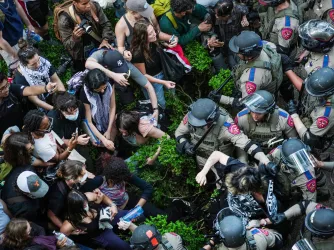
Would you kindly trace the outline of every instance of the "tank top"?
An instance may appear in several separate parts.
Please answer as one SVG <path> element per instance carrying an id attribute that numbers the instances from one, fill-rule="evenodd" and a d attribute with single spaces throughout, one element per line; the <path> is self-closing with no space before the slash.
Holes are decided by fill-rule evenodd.
<path id="1" fill-rule="evenodd" d="M 133 28 L 127 19 L 125 15 L 123 15 L 123 17 L 126 23 L 129 30 L 129 34 L 130 35 L 126 36 L 125 41 L 125 47 L 126 49 L 130 49 L 130 47 L 133 37 Z"/>

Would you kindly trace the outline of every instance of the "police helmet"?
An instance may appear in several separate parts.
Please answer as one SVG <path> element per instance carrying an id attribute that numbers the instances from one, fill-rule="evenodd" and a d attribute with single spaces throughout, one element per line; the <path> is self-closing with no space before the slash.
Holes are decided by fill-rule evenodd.
<path id="1" fill-rule="evenodd" d="M 334 69 L 327 67 L 325 68 L 321 68 L 317 70 L 306 78 L 304 82 L 306 91 L 312 96 L 319 97 L 324 97 L 332 95 L 334 92 Z"/>
<path id="2" fill-rule="evenodd" d="M 242 100 L 242 102 L 251 112 L 263 114 L 271 113 L 274 111 L 275 107 L 275 100 L 273 95 L 267 91 L 265 90 L 259 90 L 246 97 Z"/>
<path id="3" fill-rule="evenodd" d="M 306 22 L 299 26 L 299 36 L 301 39 L 301 43 L 304 48 L 312 52 L 326 53 L 330 51 L 334 44 L 334 26 L 326 21 L 313 19 Z"/>
<path id="4" fill-rule="evenodd" d="M 282 143 L 281 150 L 281 158 L 284 164 L 288 167 L 294 170 L 297 174 L 301 174 L 307 171 L 310 167 L 314 166 L 313 160 L 311 159 L 309 151 L 311 151 L 310 150 L 309 146 L 305 145 L 301 140 L 295 138 L 291 138 L 287 140 L 286 140 Z"/>
<path id="5" fill-rule="evenodd" d="M 216 4 L 214 10 L 215 8 L 216 13 L 218 17 L 222 17 L 226 16 L 231 15 L 231 13 L 233 9 L 233 1 L 231 0 L 219 0 Z"/>
<path id="6" fill-rule="evenodd" d="M 285 0 L 261 0 L 257 1 L 260 2 L 258 3 L 264 6 L 268 6 L 275 7 L 285 2 Z"/>
<path id="7" fill-rule="evenodd" d="M 334 212 L 332 209 L 326 208 L 323 208 L 312 211 L 305 217 L 305 225 L 308 230 L 315 236 L 321 238 L 328 238 L 334 236 Z"/>
<path id="8" fill-rule="evenodd" d="M 235 211 L 234 212 L 228 208 L 224 208 L 218 213 L 214 223 L 214 228 L 218 231 L 221 238 L 224 244 L 228 248 L 236 248 L 240 247 L 245 243 L 246 239 L 246 226 L 247 222 L 245 218 L 241 214 L 241 212 Z"/>
<path id="9" fill-rule="evenodd" d="M 232 37 L 229 43 L 229 47 L 233 53 L 241 54 L 248 57 L 258 57 L 260 54 L 262 50 L 263 44 L 260 36 L 253 31 L 242 31 L 239 35 L 235 36 Z"/>
<path id="10" fill-rule="evenodd" d="M 214 121 L 219 118 L 219 113 L 220 115 L 219 108 L 215 102 L 210 99 L 206 98 L 203 98 L 199 99 L 190 106 L 190 110 L 188 113 L 188 121 L 191 126 L 196 127 L 201 127 L 206 126 L 208 122 L 213 121 Z"/>
<path id="11" fill-rule="evenodd" d="M 316 250 L 316 247 L 313 245 L 312 241 L 311 241 L 306 238 L 304 238 L 300 240 L 295 243 L 291 249 L 292 250 Z"/>
<path id="12" fill-rule="evenodd" d="M 143 250 L 152 250 L 157 248 L 161 242 L 162 241 L 162 237 L 160 233 L 156 228 L 155 226 L 151 225 L 139 225 L 134 231 L 130 239 L 130 244 L 132 249 Z"/>

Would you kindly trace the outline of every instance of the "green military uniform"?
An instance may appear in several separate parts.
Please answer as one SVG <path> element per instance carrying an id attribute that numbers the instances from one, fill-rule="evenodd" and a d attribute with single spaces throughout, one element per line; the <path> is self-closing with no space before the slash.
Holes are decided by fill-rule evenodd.
<path id="1" fill-rule="evenodd" d="M 220 115 L 217 123 L 197 149 L 196 154 L 196 159 L 199 166 L 202 167 L 205 165 L 206 160 L 211 154 L 213 152 L 217 150 L 231 156 L 236 146 L 242 149 L 245 149 L 250 155 L 253 151 L 257 151 L 258 147 L 257 145 L 252 143 L 250 139 L 245 135 L 233 121 L 233 120 L 227 112 L 227 111 L 221 108 L 220 111 Z M 188 122 L 188 115 L 186 115 L 183 120 L 178 127 L 175 132 L 175 136 L 176 138 L 187 135 L 190 135 L 191 139 L 190 138 L 191 143 L 195 145 L 203 135 L 207 129 L 204 127 L 192 127 Z M 183 138 L 179 142 L 181 143 L 187 139 Z"/>
<path id="2" fill-rule="evenodd" d="M 278 11 L 273 7 L 268 7 L 265 17 L 262 21 L 265 24 L 262 33 L 263 39 L 267 40 L 281 47 L 283 51 L 287 54 L 291 55 L 296 54 L 296 47 L 298 36 L 298 28 L 301 20 L 298 8 L 296 4 L 292 1 L 290 1 L 289 7 L 285 9 Z M 294 52 L 291 51 L 294 49 Z"/>
<path id="3" fill-rule="evenodd" d="M 269 140 L 276 137 L 277 138 L 273 141 L 283 138 L 297 137 L 297 132 L 294 127 L 293 120 L 287 112 L 279 108 L 277 106 L 272 114 L 268 114 L 264 122 L 255 122 L 252 117 L 249 109 L 247 107 L 238 113 L 235 119 L 235 122 L 244 133 L 252 140 L 261 145 L 265 153 L 267 153 L 277 145 L 270 146 L 265 144 Z"/>
<path id="4" fill-rule="evenodd" d="M 182 237 L 177 234 L 172 232 L 170 233 L 166 233 L 162 235 L 162 241 L 165 246 L 166 248 L 167 246 L 167 250 L 186 250 L 187 249 L 183 246 Z M 166 250 L 161 244 L 160 244 L 157 250 Z"/>
<path id="5" fill-rule="evenodd" d="M 192 19 L 204 20 L 204 18 L 207 13 L 206 9 L 203 5 L 196 4 L 192 11 L 191 15 L 187 15 L 180 19 L 175 16 L 173 11 L 171 10 L 164 14 L 161 18 L 159 22 L 161 31 L 162 31 L 168 34 L 174 35 L 178 37 L 178 43 L 183 46 L 187 45 L 188 43 L 192 41 L 201 34 L 201 32 L 198 27 L 199 26 L 192 27 Z"/>
<path id="6" fill-rule="evenodd" d="M 277 232 L 275 230 L 264 228 L 262 229 L 255 228 L 248 230 L 246 233 L 246 242 L 243 246 L 236 248 L 227 248 L 222 242 L 221 244 L 217 246 L 217 250 L 230 250 L 234 249 L 243 250 L 266 250 L 266 249 L 274 247 L 276 238 L 281 238 L 282 236 Z"/>
<path id="7" fill-rule="evenodd" d="M 291 197 L 292 189 L 297 187 L 301 191 L 304 200 L 309 200 L 316 201 L 317 190 L 316 189 L 316 177 L 314 168 L 310 167 L 308 171 L 300 175 L 298 175 L 292 170 L 288 167 L 282 162 L 281 153 L 281 146 L 279 146 L 268 154 L 268 158 L 275 163 L 280 166 L 280 170 L 277 174 L 275 180 L 275 184 L 278 188 L 279 191 L 283 197 Z"/>

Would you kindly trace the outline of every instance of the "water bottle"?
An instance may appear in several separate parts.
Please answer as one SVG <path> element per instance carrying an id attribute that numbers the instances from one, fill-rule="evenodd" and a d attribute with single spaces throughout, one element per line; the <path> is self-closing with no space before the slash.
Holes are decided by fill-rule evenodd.
<path id="1" fill-rule="evenodd" d="M 57 239 L 57 240 L 61 240 L 60 241 L 64 239 L 65 238 L 67 239 L 66 242 L 65 246 L 75 246 L 75 244 L 70 238 L 66 237 L 63 233 L 59 232 L 53 231 L 53 233 Z"/>
<path id="2" fill-rule="evenodd" d="M 126 215 L 121 218 L 121 220 L 123 220 L 127 222 L 129 222 L 143 214 L 144 211 L 140 205 L 137 205 L 137 206 L 129 211 Z"/>
<path id="3" fill-rule="evenodd" d="M 33 43 L 38 43 L 42 41 L 44 39 L 39 35 L 34 32 L 35 31 L 31 31 L 27 29 L 25 29 L 23 33 L 23 39 L 27 40 L 31 39 Z"/>

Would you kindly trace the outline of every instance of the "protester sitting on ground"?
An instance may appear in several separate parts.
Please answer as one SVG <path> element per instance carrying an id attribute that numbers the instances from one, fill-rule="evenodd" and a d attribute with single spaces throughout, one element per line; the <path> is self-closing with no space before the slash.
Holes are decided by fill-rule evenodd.
<path id="1" fill-rule="evenodd" d="M 7 225 L 10 221 L 10 219 L 12 216 L 10 212 L 7 207 L 6 203 L 0 199 L 0 245 L 2 244 L 4 236 L 4 232 Z"/>
<path id="2" fill-rule="evenodd" d="M 57 141 L 54 134 L 52 133 L 52 129 L 53 119 L 46 116 L 42 111 L 36 110 L 30 110 L 24 118 L 24 124 L 23 131 L 31 135 L 34 140 L 34 148 L 32 153 L 35 157 L 40 159 L 46 162 L 51 162 L 58 163 L 63 160 L 67 159 L 77 144 L 77 135 L 73 137 L 69 140 L 68 145 L 60 145 Z"/>
<path id="3" fill-rule="evenodd" d="M 57 175 L 58 179 L 50 188 L 47 198 L 47 216 L 56 227 L 60 228 L 62 225 L 65 218 L 67 196 L 69 192 L 73 189 L 78 189 L 82 192 L 94 192 L 94 190 L 100 187 L 103 182 L 103 176 L 95 176 L 87 171 L 84 164 L 78 161 L 69 160 L 63 163 L 62 163 L 57 171 Z"/>
<path id="4" fill-rule="evenodd" d="M 45 86 L 50 82 L 57 83 L 59 91 L 65 91 L 65 88 L 58 76 L 55 69 L 48 60 L 40 56 L 39 55 L 37 49 L 31 46 L 28 46 L 26 41 L 21 40 L 20 46 L 20 50 L 18 52 L 19 62 L 19 66 L 16 72 L 15 71 L 14 83 L 26 86 L 36 86 L 40 85 Z M 26 108 L 29 110 L 38 107 L 42 108 L 45 110 L 50 110 L 54 107 L 47 103 L 47 99 L 50 93 L 46 94 L 47 95 L 42 94 L 38 96 L 33 96 L 27 97 L 31 103 Z"/>
<path id="5" fill-rule="evenodd" d="M 96 246 L 111 249 L 131 250 L 130 245 L 121 239 L 113 231 L 112 226 L 116 226 L 122 216 L 123 216 L 128 212 L 125 210 L 118 211 L 116 205 L 106 196 L 101 193 L 97 195 L 94 200 L 88 194 L 87 198 L 81 191 L 73 190 L 68 194 L 67 203 L 67 217 L 59 231 L 69 236 L 79 230 L 82 234 L 76 236 L 76 242 L 86 245 L 90 247 L 93 243 Z M 94 201 L 108 205 L 105 209 L 110 210 L 110 214 L 108 216 L 105 210 L 98 204 L 89 201 Z M 108 222 L 101 222 L 104 218 Z"/>
<path id="6" fill-rule="evenodd" d="M 59 32 L 62 43 L 74 60 L 73 65 L 75 71 L 80 71 L 84 70 L 84 65 L 85 61 L 89 56 L 90 51 L 95 48 L 112 48 L 111 44 L 115 38 L 110 22 L 98 3 L 90 0 L 73 0 L 73 4 L 66 7 L 64 9 L 59 15 L 57 24 L 57 28 L 55 28 L 55 33 Z M 89 25 L 91 27 L 92 31 L 88 33 L 85 28 Z M 87 21 L 86 25 L 79 25 L 85 20 Z"/>
<path id="7" fill-rule="evenodd" d="M 115 87 L 109 80 L 105 73 L 99 69 L 93 69 L 86 74 L 84 86 L 80 92 L 80 99 L 82 103 L 84 103 L 85 110 L 85 114 L 88 124 L 90 128 L 93 133 L 105 147 L 109 150 L 113 150 L 115 149 L 113 141 L 115 137 L 116 132 L 112 127 L 115 117 L 116 108 L 115 93 Z"/>
<path id="8" fill-rule="evenodd" d="M 147 20 L 141 20 L 136 22 L 133 29 L 133 37 L 131 45 L 130 50 L 132 54 L 132 59 L 131 61 L 140 71 L 152 84 L 155 90 L 156 96 L 157 94 L 158 103 L 164 110 L 166 107 L 166 103 L 164 95 L 164 88 L 169 89 L 175 88 L 175 82 L 165 80 L 162 67 L 160 52 L 158 51 L 159 45 L 157 41 L 157 36 L 155 32 L 154 28 Z M 147 100 L 149 98 L 148 94 L 146 90 L 142 88 Z"/>
<path id="9" fill-rule="evenodd" d="M 57 90 L 59 84 L 50 82 L 46 85 L 42 86 L 35 86 L 27 87 L 22 85 L 16 84 L 10 84 L 7 79 L 6 75 L 0 71 L 0 120 L 1 118 L 0 127 L 0 136 L 2 136 L 6 129 L 12 126 L 17 126 L 21 128 L 23 124 L 23 118 L 25 114 L 23 110 L 23 104 L 22 102 L 23 96 L 36 96 L 45 93 L 51 93 Z"/>
<path id="10" fill-rule="evenodd" d="M 152 85 L 140 71 L 132 64 L 126 61 L 123 57 L 119 52 L 115 50 L 110 50 L 102 49 L 95 52 L 87 59 L 86 64 L 86 69 L 94 69 L 96 68 L 102 70 L 107 76 L 118 84 L 119 84 L 119 87 L 122 87 L 120 94 L 122 93 L 122 91 L 126 92 L 126 90 L 129 86 L 128 78 L 130 78 L 142 87 L 145 88 L 148 93 L 151 103 L 152 107 L 154 110 L 154 116 L 158 119 L 158 109 L 157 98 L 154 89 Z M 120 100 L 125 99 L 120 96 Z"/>
<path id="11" fill-rule="evenodd" d="M 130 46 L 132 42 L 133 34 L 133 28 L 136 22 L 140 20 L 145 19 L 152 24 L 158 35 L 159 40 L 168 42 L 171 41 L 168 45 L 168 47 L 175 47 L 178 42 L 178 37 L 174 37 L 173 42 L 171 40 L 173 33 L 167 34 L 161 31 L 157 20 L 154 14 L 151 6 L 144 0 L 128 0 L 126 3 L 127 10 L 126 14 L 122 16 L 115 26 L 115 30 L 117 41 L 117 47 L 119 52 L 123 55 L 126 60 L 131 61 L 132 55 L 130 51 Z"/>
<path id="12" fill-rule="evenodd" d="M 53 96 L 54 109 L 48 112 L 47 116 L 53 119 L 53 126 L 52 130 L 61 138 L 67 146 L 74 133 L 76 133 L 78 127 L 78 141 L 76 149 L 86 160 L 85 164 L 88 170 L 92 172 L 94 169 L 92 160 L 90 154 L 90 148 L 88 144 L 90 139 L 90 137 L 82 132 L 81 129 L 82 122 L 85 118 L 85 108 L 83 103 L 78 100 L 75 96 L 68 93 L 68 92 L 61 91 Z"/>
<path id="13" fill-rule="evenodd" d="M 27 250 L 32 249 L 37 250 L 52 249 L 56 249 L 56 247 L 60 248 L 66 245 L 66 238 L 61 240 L 57 240 L 55 236 L 45 236 L 45 232 L 43 228 L 33 223 L 32 223 L 25 219 L 17 218 L 13 218 L 8 224 L 5 230 L 3 244 L 4 250 Z"/>

